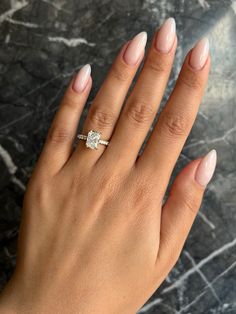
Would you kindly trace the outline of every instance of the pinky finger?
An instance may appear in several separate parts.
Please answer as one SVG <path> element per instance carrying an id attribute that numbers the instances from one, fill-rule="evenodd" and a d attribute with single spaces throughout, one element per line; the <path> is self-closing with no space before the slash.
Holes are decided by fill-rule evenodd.
<path id="1" fill-rule="evenodd" d="M 161 227 L 160 236 L 160 243 L 159 250 L 156 262 L 157 270 L 162 269 L 166 275 L 176 263 L 178 259 L 184 244 L 200 207 L 205 188 L 213 175 L 215 169 L 217 156 L 215 150 L 211 150 L 204 158 L 193 161 L 185 167 L 177 177 L 174 182 L 170 192 L 170 195 L 162 209 Z"/>
<path id="2" fill-rule="evenodd" d="M 37 164 L 37 168 L 42 168 L 41 173 L 45 170 L 47 174 L 54 175 L 60 170 L 67 161 L 70 156 L 72 150 L 72 146 L 77 130 L 80 117 L 92 86 L 92 80 L 90 75 L 91 71 L 90 65 L 84 65 L 70 83 L 64 95 L 59 108 L 50 127 L 42 153 Z"/>

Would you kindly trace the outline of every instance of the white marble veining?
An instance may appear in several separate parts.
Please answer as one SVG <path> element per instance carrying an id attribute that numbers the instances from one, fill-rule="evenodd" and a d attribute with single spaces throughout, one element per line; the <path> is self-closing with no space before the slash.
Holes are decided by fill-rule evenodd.
<path id="1" fill-rule="evenodd" d="M 181 0 L 177 1 L 167 0 L 116 1 L 106 0 L 92 1 L 52 0 L 0 0 L 0 31 L 2 41 L 0 51 L 0 172 L 1 203 L 0 216 L 0 264 L 0 286 L 3 287 L 10 275 L 15 262 L 15 245 L 17 237 L 22 200 L 26 185 L 41 149 L 52 118 L 59 105 L 64 90 L 74 72 L 78 71 L 82 65 L 88 63 L 92 63 L 93 88 L 82 117 L 83 121 L 94 96 L 121 45 L 142 30 L 147 30 L 149 41 L 155 31 L 166 18 L 172 16 L 176 18 L 178 41 L 178 46 L 173 69 L 161 107 L 163 107 L 174 86 L 186 53 L 200 37 L 209 36 L 212 65 L 207 88 L 194 126 L 177 163 L 173 176 L 190 161 L 203 155 L 212 148 L 217 149 L 218 157 L 216 172 L 206 191 L 202 205 L 179 260 L 163 284 L 138 313 L 157 314 L 236 314 L 236 159 L 236 61 L 235 57 L 236 41 L 236 0 Z"/>

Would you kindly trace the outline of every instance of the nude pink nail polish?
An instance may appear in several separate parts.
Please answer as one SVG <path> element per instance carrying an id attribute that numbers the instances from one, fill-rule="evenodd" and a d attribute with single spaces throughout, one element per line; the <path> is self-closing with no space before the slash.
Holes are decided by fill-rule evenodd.
<path id="1" fill-rule="evenodd" d="M 157 34 L 156 43 L 156 49 L 160 51 L 160 52 L 167 53 L 170 51 L 173 45 L 175 39 L 176 29 L 176 24 L 174 18 L 170 17 L 172 18 L 168 18 L 163 24 L 159 30 Z"/>
<path id="2" fill-rule="evenodd" d="M 215 150 L 212 150 L 203 158 L 198 166 L 197 171 L 196 169 L 195 179 L 199 185 L 206 187 L 205 186 L 208 184 L 212 177 L 214 173 L 216 165 L 217 158 L 217 154 Z"/>
<path id="3" fill-rule="evenodd" d="M 130 65 L 135 65 L 138 61 L 143 53 L 146 45 L 147 39 L 147 33 L 145 32 L 141 32 L 134 37 L 126 49 L 123 57 L 126 63 Z"/>
<path id="4" fill-rule="evenodd" d="M 192 51 L 191 54 L 189 63 L 194 69 L 199 70 L 203 67 L 207 59 L 209 52 L 209 40 L 206 38 L 202 38 L 201 40 L 197 42 Z"/>
<path id="5" fill-rule="evenodd" d="M 86 86 L 88 82 L 91 72 L 91 66 L 88 64 L 87 64 L 83 66 L 77 74 L 76 76 L 72 87 L 74 90 L 75 91 L 79 93 L 82 93 Z"/>

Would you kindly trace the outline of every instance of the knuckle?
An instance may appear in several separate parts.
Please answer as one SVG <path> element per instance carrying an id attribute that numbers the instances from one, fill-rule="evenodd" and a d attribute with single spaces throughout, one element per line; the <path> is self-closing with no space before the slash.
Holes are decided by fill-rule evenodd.
<path id="1" fill-rule="evenodd" d="M 197 200 L 194 196 L 186 195 L 184 199 L 183 200 L 183 207 L 187 210 L 192 214 L 195 216 L 197 214 L 199 207 L 199 203 L 198 198 Z"/>
<path id="2" fill-rule="evenodd" d="M 46 179 L 38 177 L 39 179 L 36 181 L 32 179 L 32 176 L 29 182 L 28 187 L 24 197 L 24 202 L 31 201 L 36 202 L 39 206 L 43 205 L 47 208 L 48 201 L 50 197 L 49 196 L 50 194 L 49 183 Z"/>
<path id="3" fill-rule="evenodd" d="M 161 132 L 164 132 L 167 136 L 174 137 L 179 137 L 184 136 L 187 134 L 189 126 L 188 125 L 188 120 L 184 115 L 179 113 L 177 114 L 165 112 L 162 117 L 160 124 L 160 128 Z"/>
<path id="4" fill-rule="evenodd" d="M 46 202 L 47 200 L 48 202 L 48 193 L 47 189 L 44 188 L 40 186 L 39 186 L 35 188 L 35 197 L 37 201 L 37 203 L 41 204 L 45 204 Z"/>
<path id="5" fill-rule="evenodd" d="M 197 73 L 192 72 L 191 70 L 187 70 L 181 78 L 181 83 L 187 88 L 193 90 L 197 90 L 201 89 L 202 85 L 201 79 L 200 78 L 197 74 Z"/>
<path id="6" fill-rule="evenodd" d="M 64 96 L 62 100 L 62 107 L 66 107 L 70 108 L 74 110 L 74 109 L 78 109 L 79 105 L 78 98 L 73 94 L 71 93 L 73 92 L 67 91 Z"/>
<path id="7" fill-rule="evenodd" d="M 74 196 L 74 195 L 78 195 L 78 189 L 81 193 L 84 192 L 84 187 L 87 186 L 87 180 L 86 178 L 79 170 L 76 174 L 71 177 L 69 185 L 69 193 Z M 83 185 L 82 183 L 83 181 Z"/>
<path id="8" fill-rule="evenodd" d="M 66 129 L 62 127 L 58 126 L 52 126 L 48 134 L 48 141 L 51 143 L 59 144 L 62 143 L 70 142 L 73 138 L 73 137 L 70 132 Z"/>
<path id="9" fill-rule="evenodd" d="M 135 195 L 134 200 L 136 205 L 135 208 L 139 208 L 141 206 L 142 209 L 147 208 L 150 204 L 150 189 L 148 185 L 139 185 L 135 192 Z"/>
<path id="10" fill-rule="evenodd" d="M 107 191 L 106 195 L 107 194 L 109 194 L 111 198 L 112 197 L 116 194 L 117 190 L 118 190 L 121 183 L 121 181 L 118 174 L 113 174 L 111 177 L 110 172 L 108 173 L 103 173 L 103 175 L 100 175 L 100 177 L 99 181 L 98 186 L 101 186 L 103 191 Z M 99 188 L 98 193 L 100 193 L 100 189 Z"/>
<path id="11" fill-rule="evenodd" d="M 152 204 L 155 203 L 155 206 L 158 202 L 158 197 L 153 195 L 153 191 L 155 190 L 155 182 L 152 180 L 150 180 L 150 177 L 143 174 L 142 179 L 138 178 L 138 175 L 135 179 L 135 186 L 133 190 L 132 191 L 133 208 L 135 208 L 138 212 L 141 211 L 141 216 L 144 209 L 145 213 L 147 209 L 152 207 Z M 147 178 L 146 180 L 143 178 Z M 148 184 L 145 182 L 149 182 Z"/>
<path id="12" fill-rule="evenodd" d="M 111 70 L 111 74 L 116 80 L 120 82 L 124 82 L 128 81 L 130 77 L 129 70 L 124 67 L 122 67 L 117 65 L 113 65 L 112 69 Z"/>
<path id="13" fill-rule="evenodd" d="M 114 114 L 110 111 L 106 110 L 107 111 L 104 111 L 98 107 L 102 107 L 100 105 L 96 105 L 91 107 L 91 111 L 89 115 L 89 119 L 91 123 L 94 127 L 103 128 L 109 127 L 113 126 L 115 122 L 115 118 Z"/>
<path id="14" fill-rule="evenodd" d="M 168 62 L 162 58 L 157 58 L 157 56 L 156 55 L 152 55 L 147 59 L 146 64 L 147 69 L 151 70 L 153 72 L 158 74 L 167 72 L 167 71 L 170 67 L 170 66 L 169 62 Z"/>
<path id="15" fill-rule="evenodd" d="M 134 123 L 137 125 L 142 125 L 148 123 L 150 123 L 153 119 L 155 114 L 154 111 L 146 101 L 138 99 L 139 100 L 132 100 L 129 104 L 125 110 L 126 117 L 133 123 Z"/>

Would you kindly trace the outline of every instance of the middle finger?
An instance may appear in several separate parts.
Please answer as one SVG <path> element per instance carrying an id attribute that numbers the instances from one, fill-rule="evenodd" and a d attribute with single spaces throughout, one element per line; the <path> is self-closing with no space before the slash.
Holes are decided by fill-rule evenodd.
<path id="1" fill-rule="evenodd" d="M 124 107 L 116 126 L 115 130 L 108 147 L 103 154 L 103 159 L 106 163 L 106 158 L 114 160 L 124 166 L 124 163 L 128 168 L 136 160 L 138 152 L 154 119 L 164 93 L 165 89 L 173 63 L 177 42 L 175 27 L 175 20 L 172 18 L 168 18 L 159 30 L 153 40 L 146 59 L 143 68 L 136 84 Z"/>

